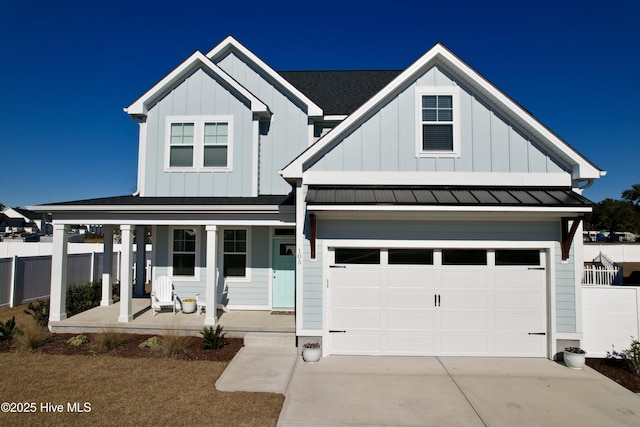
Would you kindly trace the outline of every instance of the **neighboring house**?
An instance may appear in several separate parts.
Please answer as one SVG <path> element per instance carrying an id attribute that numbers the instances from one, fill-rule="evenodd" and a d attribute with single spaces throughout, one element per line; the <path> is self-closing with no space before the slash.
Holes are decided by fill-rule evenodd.
<path id="1" fill-rule="evenodd" d="M 22 220 L 26 226 L 25 232 L 28 228 L 28 232 L 36 234 L 39 233 L 48 235 L 52 233 L 51 216 L 46 213 L 35 212 L 30 210 L 16 207 L 17 208 L 7 208 L 1 213 L 10 218 Z"/>
<path id="2" fill-rule="evenodd" d="M 195 52 L 125 110 L 140 126 L 138 191 L 135 195 L 58 203 L 33 208 L 54 214 L 54 255 L 52 275 L 51 322 L 65 319 L 64 273 L 66 228 L 79 221 L 102 225 L 107 243 L 115 225 L 120 227 L 124 249 L 119 322 L 131 321 L 131 268 L 133 231 L 150 227 L 153 243 L 152 276 L 168 275 L 181 299 L 203 293 L 209 302 L 221 300 L 224 291 L 228 310 L 295 310 L 297 337 L 322 339 L 324 354 L 552 356 L 568 342 L 578 344 L 582 336 L 581 311 L 582 238 L 581 216 L 591 211 L 591 203 L 579 193 L 604 173 L 440 43 L 433 47 L 404 71 L 325 71 L 277 72 L 230 36 L 206 54 Z M 216 310 L 207 311 L 203 324 L 216 324 Z"/>

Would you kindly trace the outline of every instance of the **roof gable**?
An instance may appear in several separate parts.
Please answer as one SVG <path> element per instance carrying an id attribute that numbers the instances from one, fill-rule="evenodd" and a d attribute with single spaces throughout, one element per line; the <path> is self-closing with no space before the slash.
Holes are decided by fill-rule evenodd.
<path id="1" fill-rule="evenodd" d="M 233 51 L 239 54 L 245 60 L 251 63 L 280 86 L 301 102 L 307 107 L 307 114 L 311 117 L 322 117 L 324 113 L 322 109 L 317 105 L 303 93 L 264 62 L 230 35 L 207 53 L 206 57 L 214 63 L 216 63 Z"/>
<path id="2" fill-rule="evenodd" d="M 227 87 L 245 100 L 252 111 L 261 115 L 268 116 L 269 110 L 267 106 L 245 88 L 239 84 L 203 54 L 197 50 L 189 57 L 135 101 L 129 107 L 125 108 L 125 112 L 132 116 L 146 116 L 149 108 L 155 104 L 162 96 L 175 87 L 199 69 L 205 69 L 209 74 L 214 76 Z"/>
<path id="3" fill-rule="evenodd" d="M 343 137 L 358 128 L 364 120 L 400 93 L 406 85 L 415 80 L 433 66 L 442 67 L 471 89 L 486 102 L 490 103 L 498 111 L 520 126 L 543 144 L 545 148 L 571 167 L 573 180 L 592 180 L 605 174 L 551 131 L 528 112 L 468 65 L 443 46 L 438 43 L 341 123 L 332 131 L 312 145 L 280 172 L 286 180 L 301 178 L 303 173 L 314 161 L 340 142 Z"/>

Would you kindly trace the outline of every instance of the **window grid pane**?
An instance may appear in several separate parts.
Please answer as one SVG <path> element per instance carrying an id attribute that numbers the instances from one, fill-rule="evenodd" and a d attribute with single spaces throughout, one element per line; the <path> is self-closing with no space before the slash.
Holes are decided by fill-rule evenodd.
<path id="1" fill-rule="evenodd" d="M 226 277 L 246 277 L 247 244 L 247 230 L 224 230 L 223 236 L 223 275 Z"/>
<path id="2" fill-rule="evenodd" d="M 192 229 L 176 229 L 173 233 L 173 254 L 172 258 L 173 276 L 195 276 L 196 242 L 196 232 Z"/>

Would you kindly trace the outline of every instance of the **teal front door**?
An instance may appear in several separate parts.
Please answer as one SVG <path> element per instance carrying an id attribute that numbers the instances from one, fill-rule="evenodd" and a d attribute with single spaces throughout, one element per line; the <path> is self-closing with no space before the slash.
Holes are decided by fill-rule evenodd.
<path id="1" fill-rule="evenodd" d="M 273 276 L 272 285 L 272 307 L 275 309 L 291 309 L 295 307 L 295 266 L 296 254 L 295 241 L 284 239 L 273 239 L 273 263 L 272 272 Z"/>

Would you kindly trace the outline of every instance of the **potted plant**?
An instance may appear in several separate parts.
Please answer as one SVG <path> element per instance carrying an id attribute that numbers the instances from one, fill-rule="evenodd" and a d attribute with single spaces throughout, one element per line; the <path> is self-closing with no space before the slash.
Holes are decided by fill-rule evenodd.
<path id="1" fill-rule="evenodd" d="M 302 355 L 303 359 L 306 363 L 312 364 L 319 361 L 321 356 L 321 348 L 320 343 L 316 342 L 308 342 L 303 345 Z"/>
<path id="2" fill-rule="evenodd" d="M 182 312 L 186 314 L 187 313 L 192 313 L 196 311 L 196 300 L 191 298 L 186 298 L 188 299 L 184 299 L 181 301 L 182 305 Z"/>
<path id="3" fill-rule="evenodd" d="M 566 366 L 572 369 L 580 370 L 585 364 L 586 351 L 578 347 L 566 347 L 563 354 L 564 361 Z"/>

